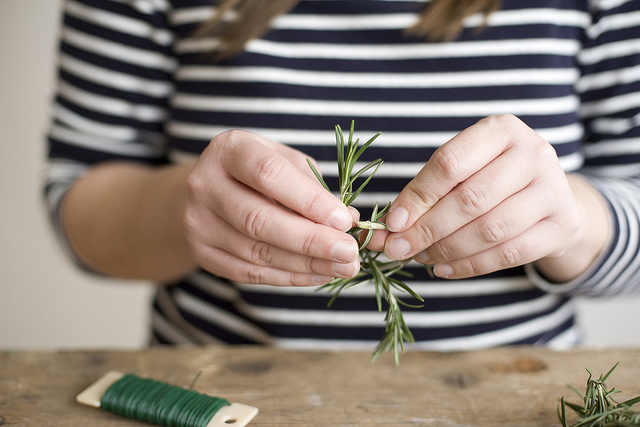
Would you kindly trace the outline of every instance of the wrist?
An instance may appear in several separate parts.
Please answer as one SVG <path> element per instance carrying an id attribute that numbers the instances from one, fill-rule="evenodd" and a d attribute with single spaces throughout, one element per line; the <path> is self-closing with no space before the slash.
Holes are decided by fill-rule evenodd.
<path id="1" fill-rule="evenodd" d="M 99 165 L 73 185 L 67 197 L 63 211 L 63 219 L 69 242 L 79 260 L 97 273 L 120 278 L 164 282 L 183 276 L 196 267 L 185 236 L 182 217 L 186 204 L 186 178 L 191 168 L 189 164 L 154 168 L 134 163 L 115 162 Z"/>
<path id="2" fill-rule="evenodd" d="M 567 282 L 578 277 L 588 270 L 605 248 L 607 244 L 611 230 L 611 219 L 606 200 L 587 180 L 576 174 L 567 175 L 570 187 L 574 195 L 581 220 L 581 224 L 573 242 L 562 255 L 553 257 L 546 257 L 534 262 L 535 267 L 549 280 L 558 283 Z"/>
<path id="3" fill-rule="evenodd" d="M 184 164 L 168 166 L 157 170 L 156 175 L 151 177 L 150 185 L 167 189 L 163 194 L 155 193 L 158 209 L 166 209 L 163 223 L 159 224 L 159 231 L 165 235 L 163 245 L 165 249 L 161 252 L 166 255 L 156 265 L 155 280 L 165 281 L 184 276 L 197 267 L 187 240 L 183 217 L 188 201 L 186 180 L 193 166 L 193 162 Z M 153 206 L 153 199 L 149 204 Z M 152 276 L 155 272 L 149 272 Z"/>

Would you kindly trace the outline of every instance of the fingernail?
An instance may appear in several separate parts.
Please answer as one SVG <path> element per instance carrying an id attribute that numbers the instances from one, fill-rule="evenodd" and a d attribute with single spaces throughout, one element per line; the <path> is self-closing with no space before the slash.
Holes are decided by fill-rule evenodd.
<path id="1" fill-rule="evenodd" d="M 353 263 L 333 263 L 332 267 L 333 271 L 337 278 L 338 277 L 345 278 L 352 277 L 354 274 L 354 267 Z"/>
<path id="2" fill-rule="evenodd" d="M 333 277 L 321 275 L 315 275 L 312 277 L 312 281 L 314 284 L 321 285 L 326 284 L 332 281 Z"/>
<path id="3" fill-rule="evenodd" d="M 388 257 L 392 259 L 399 260 L 403 259 L 411 252 L 411 247 L 409 243 L 406 239 L 402 238 L 397 238 L 389 242 L 386 253 Z"/>
<path id="4" fill-rule="evenodd" d="M 429 264 L 430 260 L 430 258 L 427 252 L 426 251 L 422 251 L 414 256 L 413 259 L 418 262 L 424 264 Z"/>
<path id="5" fill-rule="evenodd" d="M 340 208 L 336 208 L 332 213 L 329 218 L 329 223 L 332 227 L 341 231 L 347 231 L 352 227 L 353 221 L 351 213 L 346 209 Z"/>
<path id="6" fill-rule="evenodd" d="M 450 265 L 446 264 L 438 264 L 434 266 L 434 270 L 433 271 L 435 275 L 442 278 L 446 278 L 454 274 L 453 268 Z"/>
<path id="7" fill-rule="evenodd" d="M 402 207 L 398 207 L 390 212 L 386 220 L 386 224 L 390 231 L 399 231 L 404 228 L 408 219 L 409 215 L 408 211 Z"/>
<path id="8" fill-rule="evenodd" d="M 352 262 L 356 260 L 358 256 L 358 247 L 355 241 L 340 241 L 333 246 L 331 250 L 331 254 L 332 258 L 336 261 L 345 263 Z"/>

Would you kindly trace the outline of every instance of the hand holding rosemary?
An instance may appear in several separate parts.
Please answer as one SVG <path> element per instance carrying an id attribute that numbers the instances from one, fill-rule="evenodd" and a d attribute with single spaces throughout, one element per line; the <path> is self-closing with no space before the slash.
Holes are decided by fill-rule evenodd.
<path id="1" fill-rule="evenodd" d="M 404 351 L 404 342 L 414 342 L 414 338 L 403 317 L 401 306 L 417 308 L 421 306 L 408 304 L 397 298 L 393 290 L 406 293 L 423 303 L 423 299 L 407 285 L 394 276 L 411 276 L 403 269 L 410 260 L 394 261 L 386 261 L 380 258 L 383 253 L 366 249 L 376 229 L 386 229 L 386 225 L 379 220 L 388 212 L 389 203 L 381 211 L 376 203 L 369 220 L 355 222 L 353 227 L 347 232 L 360 242 L 360 271 L 355 277 L 348 279 L 336 279 L 319 288 L 334 293 L 328 305 L 333 303 L 341 291 L 369 284 L 374 285 L 378 310 L 382 312 L 382 299 L 388 304 L 385 319 L 385 331 L 373 354 L 372 362 L 376 360 L 380 354 L 389 350 L 393 352 L 396 365 L 399 364 L 399 353 Z M 346 206 L 350 206 L 370 181 L 383 163 L 382 159 L 371 161 L 354 173 L 355 164 L 364 152 L 381 133 L 377 133 L 360 147 L 359 140 L 353 140 L 354 122 L 352 121 L 346 145 L 343 131 L 339 125 L 335 125 L 335 133 L 337 150 L 338 175 L 340 199 Z M 307 159 L 309 165 L 322 185 L 331 192 L 328 186 L 312 163 Z M 357 188 L 355 182 L 360 178 L 365 179 Z M 364 175 L 371 170 L 368 176 Z"/>

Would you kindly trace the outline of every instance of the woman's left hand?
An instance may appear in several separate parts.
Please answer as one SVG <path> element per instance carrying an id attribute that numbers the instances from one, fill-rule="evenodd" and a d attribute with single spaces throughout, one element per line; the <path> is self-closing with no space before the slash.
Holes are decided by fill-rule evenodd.
<path id="1" fill-rule="evenodd" d="M 412 257 L 423 264 L 434 264 L 434 274 L 444 278 L 462 278 L 480 275 L 544 259 L 560 257 L 578 241 L 582 217 L 574 194 L 553 147 L 512 114 L 485 118 L 457 135 L 437 150 L 414 179 L 407 185 L 393 203 L 385 220 L 391 233 L 377 233 L 369 247 L 380 251 L 383 246 L 387 257 L 394 259 L 406 259 Z"/>

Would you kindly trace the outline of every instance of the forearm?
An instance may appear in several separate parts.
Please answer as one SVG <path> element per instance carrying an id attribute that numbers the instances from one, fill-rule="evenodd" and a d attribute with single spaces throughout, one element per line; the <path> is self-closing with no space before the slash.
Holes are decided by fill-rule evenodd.
<path id="1" fill-rule="evenodd" d="M 610 232 L 611 222 L 605 201 L 602 195 L 583 178 L 574 174 L 569 174 L 568 178 L 571 189 L 576 199 L 581 220 L 581 224 L 574 243 L 560 256 L 554 257 L 548 257 L 538 260 L 535 264 L 538 270 L 548 279 L 555 282 L 567 282 L 578 277 L 588 269 L 604 249 Z"/>
<path id="2" fill-rule="evenodd" d="M 78 257 L 91 268 L 108 275 L 124 278 L 160 281 L 166 281 L 182 276 L 196 267 L 184 234 L 182 216 L 186 202 L 186 177 L 191 169 L 191 164 L 154 168 L 132 163 L 117 162 L 105 164 L 97 167 L 82 178 L 71 188 L 64 204 L 62 216 L 69 240 Z"/>

